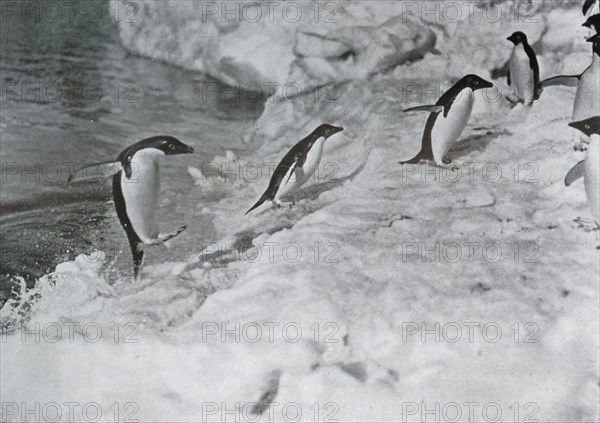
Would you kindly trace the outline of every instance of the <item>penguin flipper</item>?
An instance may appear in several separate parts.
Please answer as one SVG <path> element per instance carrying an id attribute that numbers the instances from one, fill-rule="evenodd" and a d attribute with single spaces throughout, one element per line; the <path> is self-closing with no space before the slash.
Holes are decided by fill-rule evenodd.
<path id="1" fill-rule="evenodd" d="M 582 11 L 583 15 L 587 15 L 588 10 L 592 7 L 596 0 L 586 0 L 582 8 Z"/>
<path id="2" fill-rule="evenodd" d="M 511 86 L 512 85 L 511 74 L 509 69 L 507 75 L 507 80 L 508 86 Z"/>
<path id="3" fill-rule="evenodd" d="M 425 106 L 420 106 L 407 109 L 403 110 L 403 112 L 423 111 L 433 113 L 439 113 L 443 111 L 444 107 L 440 105 L 423 105 Z"/>
<path id="4" fill-rule="evenodd" d="M 578 85 L 581 77 L 580 75 L 562 75 L 547 79 L 539 83 L 538 88 L 546 88 L 552 86 L 557 86 L 561 85 L 565 86 L 574 87 Z"/>
<path id="5" fill-rule="evenodd" d="M 265 202 L 271 199 L 267 191 L 261 197 L 245 214 L 246 215 L 263 204 Z"/>
<path id="6" fill-rule="evenodd" d="M 106 178 L 113 176 L 121 170 L 121 164 L 117 161 L 111 161 L 109 162 L 102 162 L 89 165 L 82 168 L 70 174 L 68 178 L 68 183 L 90 180 Z"/>
<path id="7" fill-rule="evenodd" d="M 565 178 L 565 186 L 569 186 L 574 182 L 579 179 L 583 177 L 585 172 L 585 160 L 583 160 L 578 163 L 572 168 L 570 169 Z"/>
<path id="8" fill-rule="evenodd" d="M 187 225 L 185 225 L 172 232 L 164 234 L 159 234 L 157 238 L 148 240 L 144 242 L 145 244 L 154 246 L 157 245 L 164 243 L 174 238 L 184 231 L 187 227 Z"/>

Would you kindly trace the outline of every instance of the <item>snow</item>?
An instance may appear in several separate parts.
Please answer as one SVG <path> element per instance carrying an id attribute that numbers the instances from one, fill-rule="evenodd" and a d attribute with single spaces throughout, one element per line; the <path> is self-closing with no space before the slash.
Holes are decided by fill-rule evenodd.
<path id="1" fill-rule="evenodd" d="M 466 73 L 439 45 L 442 55 L 428 54 L 424 60 L 336 87 L 335 101 L 316 101 L 309 95 L 294 103 L 280 99 L 269 103 L 249 137 L 264 140 L 252 158 L 220 157 L 218 163 L 275 163 L 288 148 L 323 122 L 346 128 L 326 142 L 320 175 L 299 192 L 292 209 L 268 209 L 242 216 L 269 183 L 267 173 L 253 183 L 208 175 L 205 169 L 188 169 L 199 201 L 198 213 L 211 213 L 222 237 L 221 244 L 182 250 L 180 262 L 147 264 L 144 279 L 136 284 L 124 279 L 111 286 L 104 278 L 98 254 L 59 265 L 56 272 L 41 279 L 22 302 L 10 302 L 1 310 L 4 325 L 25 321 L 29 330 L 38 325 L 78 323 L 72 343 L 64 333 L 58 342 L 33 342 L 33 335 L 2 335 L 2 402 L 100 403 L 103 421 L 115 421 L 110 406 L 117 402 L 122 420 L 129 410 L 141 421 L 292 421 L 300 409 L 300 421 L 436 421 L 452 421 L 458 409 L 462 421 L 492 421 L 500 409 L 503 421 L 579 422 L 599 420 L 599 243 L 581 182 L 564 188 L 563 176 L 582 156 L 573 151 L 569 121 L 575 89 L 553 86 L 531 107 L 510 108 L 490 92 L 477 91 L 474 113 L 461 141 L 448 155 L 460 168 L 460 176 L 425 165 L 401 167 L 397 162 L 418 152 L 426 114 L 403 114 L 401 109 L 421 103 L 418 96 L 405 98 L 407 87 L 445 85 Z M 510 53 L 505 24 L 485 30 L 488 54 L 500 66 Z M 228 195 L 207 210 L 202 203 L 203 192 L 220 189 Z M 468 68 L 487 79 L 492 67 L 475 55 Z M 560 71 L 552 65 L 555 53 L 549 51 L 540 58 L 546 76 Z M 469 38 L 459 32 L 450 37 L 464 50 Z M 377 26 L 393 19 L 376 15 L 377 7 L 369 6 Z M 252 413 L 261 400 L 268 409 L 259 417 Z M 95 342 L 89 341 L 99 326 L 103 335 Z M 579 216 L 590 221 L 581 227 L 572 220 Z M 498 87 L 504 93 L 509 87 L 499 79 Z M 340 45 L 331 44 L 323 56 Z M 566 12 L 567 21 L 579 17 Z"/>

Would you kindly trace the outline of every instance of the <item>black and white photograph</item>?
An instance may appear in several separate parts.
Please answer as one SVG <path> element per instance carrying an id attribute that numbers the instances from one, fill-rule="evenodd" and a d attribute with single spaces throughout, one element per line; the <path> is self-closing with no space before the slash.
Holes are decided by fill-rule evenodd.
<path id="1" fill-rule="evenodd" d="M 0 0 L 0 422 L 70 423 L 600 423 L 600 0 Z"/>

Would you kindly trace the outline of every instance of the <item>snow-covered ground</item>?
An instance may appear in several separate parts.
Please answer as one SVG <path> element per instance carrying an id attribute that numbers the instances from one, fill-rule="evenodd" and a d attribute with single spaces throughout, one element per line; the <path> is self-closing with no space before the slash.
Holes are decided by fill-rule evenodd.
<path id="1" fill-rule="evenodd" d="M 338 86 L 327 99 L 306 95 L 294 102 L 281 98 L 269 103 L 248 137 L 265 140 L 255 155 L 236 161 L 242 177 L 218 178 L 191 171 L 198 178 L 192 192 L 200 198 L 208 190 L 222 190 L 225 198 L 204 213 L 213 214 L 223 242 L 181 252 L 181 262 L 146 265 L 146 277 L 136 285 L 124 280 L 110 286 L 103 277 L 101 257 L 80 257 L 40 280 L 29 301 L 8 303 L 1 312 L 8 332 L 25 317 L 31 333 L 2 336 L 2 402 L 40 408 L 55 402 L 66 420 L 68 402 L 75 402 L 74 415 L 102 410 L 99 421 L 124 420 L 127 415 L 142 421 L 418 421 L 599 422 L 599 280 L 598 241 L 581 182 L 565 189 L 563 176 L 582 156 L 574 151 L 569 123 L 575 89 L 550 87 L 532 108 L 509 108 L 503 98 L 508 89 L 502 79 L 494 89 L 477 93 L 474 114 L 460 142 L 448 155 L 461 168 L 459 173 L 423 165 L 402 167 L 397 161 L 411 157 L 419 150 L 426 113 L 402 114 L 403 107 L 436 101 L 444 85 L 471 71 L 485 77 L 508 58 L 511 44 L 504 40 L 515 26 L 504 23 L 491 27 L 467 26 L 453 35 L 438 35 L 440 55 L 428 53 L 423 60 Z M 323 122 L 346 128 L 327 142 L 319 175 L 298 194 L 293 209 L 263 209 L 243 215 L 264 190 L 269 177 L 252 178 L 256 163 L 276 163 L 290 146 Z M 591 56 L 578 27 L 581 13 L 576 8 L 548 13 L 527 32 L 543 34 L 547 51 L 541 58 L 542 77 L 549 77 L 569 66 L 584 70 Z M 550 49 L 550 22 L 561 25 L 563 38 Z M 22 421 L 21 416 L 4 412 L 6 421 Z M 577 216 L 590 221 L 581 227 L 573 221 Z M 469 54 L 473 44 L 486 54 Z"/>

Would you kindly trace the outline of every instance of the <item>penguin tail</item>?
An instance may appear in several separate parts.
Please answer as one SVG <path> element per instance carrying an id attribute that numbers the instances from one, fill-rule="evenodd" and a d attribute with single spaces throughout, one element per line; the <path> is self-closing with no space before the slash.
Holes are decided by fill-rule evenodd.
<path id="1" fill-rule="evenodd" d="M 260 206 L 265 202 L 269 200 L 270 200 L 269 196 L 267 192 L 265 192 L 260 198 L 245 214 L 246 215 Z"/>
<path id="2" fill-rule="evenodd" d="M 424 160 L 433 161 L 433 155 L 422 150 L 416 155 L 416 156 L 409 160 L 405 161 L 400 161 L 399 164 L 414 164 L 419 163 L 419 162 Z"/>

